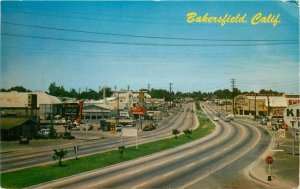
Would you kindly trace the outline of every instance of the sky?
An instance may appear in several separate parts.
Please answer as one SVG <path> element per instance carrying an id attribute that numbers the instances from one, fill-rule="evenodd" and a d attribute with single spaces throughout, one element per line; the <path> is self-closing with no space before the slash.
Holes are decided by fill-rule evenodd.
<path id="1" fill-rule="evenodd" d="M 119 89 L 125 89 L 129 86 L 133 90 L 150 87 L 154 88 L 169 89 L 169 83 L 172 83 L 172 90 L 186 92 L 198 91 L 211 92 L 220 89 L 231 89 L 231 78 L 236 80 L 235 86 L 243 91 L 258 91 L 263 88 L 289 93 L 299 93 L 299 8 L 293 4 L 276 1 L 247 1 L 243 2 L 231 1 L 167 2 L 86 2 L 82 1 L 72 2 L 47 2 L 33 1 L 5 2 L 1 1 L 1 88 L 8 88 L 19 85 L 32 90 L 47 91 L 50 83 L 55 82 L 59 86 L 63 85 L 66 90 L 74 89 L 79 90 L 92 89 L 97 91 L 104 85 Z M 196 12 L 200 16 L 206 13 L 210 16 L 217 16 L 246 14 L 247 23 L 228 23 L 223 26 L 218 23 L 187 23 L 186 19 L 189 12 Z M 251 24 L 251 18 L 259 12 L 266 16 L 270 14 L 276 15 L 280 14 L 280 23 L 275 26 L 269 23 Z"/>

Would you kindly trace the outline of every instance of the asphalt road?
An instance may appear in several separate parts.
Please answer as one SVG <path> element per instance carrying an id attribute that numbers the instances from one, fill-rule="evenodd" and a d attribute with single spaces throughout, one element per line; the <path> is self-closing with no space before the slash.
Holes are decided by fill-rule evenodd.
<path id="1" fill-rule="evenodd" d="M 139 132 L 138 142 L 139 144 L 161 139 L 172 136 L 171 130 L 174 128 L 178 128 L 182 130 L 188 128 L 194 128 L 198 125 L 197 120 L 194 114 L 185 110 L 190 109 L 195 109 L 193 102 L 188 104 L 184 104 L 183 107 L 184 111 L 178 111 L 176 115 L 165 120 L 158 126 L 156 130 L 151 131 Z M 53 147 L 47 147 L 37 150 L 25 151 L 18 151 L 6 153 L 1 153 L 1 164 L 0 171 L 5 172 L 32 166 L 49 162 L 53 162 L 51 154 L 53 153 Z M 96 153 L 113 149 L 117 149 L 121 141 L 119 136 L 113 137 L 91 141 L 85 144 L 80 144 L 79 153 L 80 156 Z M 68 145 L 57 146 L 57 149 L 62 148 L 68 150 L 68 154 L 67 158 L 74 158 L 75 156 L 73 149 L 74 145 Z M 136 141 L 135 138 L 129 137 L 123 137 L 123 145 L 134 145 Z"/>
<path id="2" fill-rule="evenodd" d="M 132 188 L 211 188 L 215 186 L 215 188 L 222 188 L 229 180 L 240 176 L 242 169 L 249 163 L 255 160 L 266 148 L 271 139 L 264 130 L 253 126 L 246 122 L 225 122 L 222 117 L 219 121 L 215 122 L 216 128 L 213 133 L 205 137 L 190 143 L 165 151 L 141 158 L 120 164 L 63 179 L 38 186 L 37 188 Z M 213 108 L 205 105 L 205 112 L 211 120 L 216 113 Z M 207 182 L 215 180 L 213 178 L 219 179 L 219 183 L 213 182 Z M 253 185 L 257 188 L 259 186 Z"/>

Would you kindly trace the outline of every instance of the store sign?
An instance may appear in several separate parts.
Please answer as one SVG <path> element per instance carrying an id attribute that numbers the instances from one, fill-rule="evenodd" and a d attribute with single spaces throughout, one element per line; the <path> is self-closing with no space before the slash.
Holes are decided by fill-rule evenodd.
<path id="1" fill-rule="evenodd" d="M 145 106 L 141 105 L 140 106 L 136 106 L 131 108 L 131 113 L 134 115 L 144 115 L 146 111 L 146 110 Z"/>
<path id="2" fill-rule="evenodd" d="M 291 105 L 287 107 L 284 111 L 284 120 L 286 123 L 288 125 L 292 127 L 294 123 L 295 122 L 296 122 L 300 121 L 300 117 L 299 104 L 294 104 L 296 105 Z"/>
<path id="3" fill-rule="evenodd" d="M 286 138 L 286 130 L 284 129 L 280 129 L 278 130 L 279 138 Z"/>
<path id="4" fill-rule="evenodd" d="M 245 102 L 247 97 L 242 95 L 240 95 L 236 97 L 236 101 L 239 102 Z"/>
<path id="5" fill-rule="evenodd" d="M 300 104 L 300 99 L 289 99 L 288 101 L 288 105 Z"/>

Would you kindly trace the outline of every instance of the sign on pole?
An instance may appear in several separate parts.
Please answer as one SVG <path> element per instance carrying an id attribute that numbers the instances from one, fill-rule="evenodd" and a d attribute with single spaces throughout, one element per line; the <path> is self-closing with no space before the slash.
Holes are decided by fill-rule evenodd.
<path id="1" fill-rule="evenodd" d="M 287 107 L 284 111 L 284 120 L 287 125 L 291 127 L 293 127 L 293 123 L 298 122 L 300 121 L 300 115 L 299 108 L 299 104 L 293 104 L 295 105 L 291 105 Z"/>
<path id="2" fill-rule="evenodd" d="M 123 128 L 122 131 L 122 136 L 135 137 L 136 137 L 136 150 L 137 148 L 137 143 L 138 135 L 137 131 L 139 131 L 135 128 Z"/>
<path id="3" fill-rule="evenodd" d="M 266 161 L 268 164 L 272 164 L 273 163 L 273 159 L 272 156 L 268 156 L 266 159 Z"/>
<path id="4" fill-rule="evenodd" d="M 273 163 L 273 159 L 272 156 L 268 156 L 266 159 L 266 161 L 269 166 L 269 170 L 268 181 L 271 181 L 272 180 L 271 175 L 271 164 Z"/>
<path id="5" fill-rule="evenodd" d="M 284 129 L 279 129 L 278 131 L 279 135 L 279 138 L 286 138 L 286 130 Z"/>
<path id="6" fill-rule="evenodd" d="M 146 111 L 146 110 L 145 106 L 141 105 L 137 106 L 131 108 L 131 113 L 134 115 L 144 115 Z"/>
<path id="7" fill-rule="evenodd" d="M 127 128 L 123 127 L 122 131 L 122 135 L 124 136 L 133 137 L 137 137 L 137 129 L 135 128 Z"/>

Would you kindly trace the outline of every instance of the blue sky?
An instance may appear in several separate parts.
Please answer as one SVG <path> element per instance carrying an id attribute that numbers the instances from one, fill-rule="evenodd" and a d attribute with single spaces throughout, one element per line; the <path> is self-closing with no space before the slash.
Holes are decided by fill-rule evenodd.
<path id="1" fill-rule="evenodd" d="M 243 91 L 257 91 L 262 88 L 271 89 L 290 93 L 299 91 L 299 46 L 296 42 L 299 38 L 299 17 L 298 7 L 287 3 L 270 1 L 242 2 L 231 1 L 193 2 L 80 2 L 1 2 L 1 88 L 8 88 L 16 85 L 20 85 L 33 90 L 46 90 L 52 81 L 64 86 L 68 90 L 72 88 L 83 90 L 87 87 L 95 90 L 104 85 L 125 89 L 129 84 L 131 89 L 147 88 L 148 83 L 153 88 L 161 88 L 168 89 L 168 83 L 172 82 L 174 91 L 212 91 L 231 87 L 230 79 L 236 79 L 236 86 Z M 196 23 L 188 24 L 186 20 L 186 13 L 194 11 L 201 15 L 207 13 L 212 16 L 223 16 L 227 13 L 233 15 L 247 13 L 248 24 L 228 24 L 223 27 L 219 24 Z M 251 17 L 260 12 L 264 14 L 280 14 L 280 23 L 275 27 L 270 24 L 259 24 L 254 26 L 250 24 Z"/>

